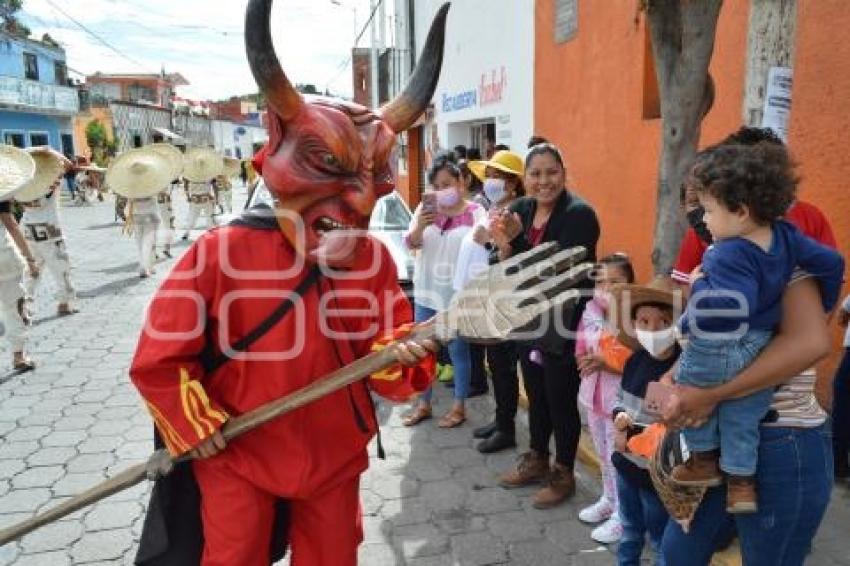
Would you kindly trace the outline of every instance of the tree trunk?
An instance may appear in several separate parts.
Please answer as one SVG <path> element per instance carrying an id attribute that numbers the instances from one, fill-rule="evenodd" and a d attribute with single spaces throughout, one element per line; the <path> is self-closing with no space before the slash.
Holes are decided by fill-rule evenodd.
<path id="1" fill-rule="evenodd" d="M 749 126 L 761 127 L 769 68 L 778 66 L 793 67 L 797 5 L 797 0 L 751 0 L 748 29 L 748 40 L 747 63 L 743 108 L 743 123 Z"/>
<path id="2" fill-rule="evenodd" d="M 657 275 L 668 275 L 676 257 L 686 226 L 680 203 L 679 188 L 692 162 L 699 141 L 701 121 L 713 102 L 713 84 L 708 74 L 709 65 L 713 51 L 717 21 L 722 0 L 648 0 L 646 5 L 647 21 L 650 30 L 661 103 L 662 129 L 662 145 L 657 192 L 656 220 L 652 256 L 654 270 Z"/>

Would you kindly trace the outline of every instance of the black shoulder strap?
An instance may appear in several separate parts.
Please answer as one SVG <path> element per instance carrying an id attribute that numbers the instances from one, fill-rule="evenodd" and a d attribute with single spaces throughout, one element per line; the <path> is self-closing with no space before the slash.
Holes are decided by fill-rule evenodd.
<path id="1" fill-rule="evenodd" d="M 231 346 L 228 351 L 235 352 L 243 352 L 275 326 L 291 309 L 294 305 L 318 279 L 321 270 L 318 265 L 314 265 L 305 277 L 297 286 L 292 293 L 287 296 L 273 312 L 250 332 Z M 226 352 L 216 352 L 214 346 L 215 341 L 208 338 L 204 350 L 201 354 L 200 361 L 207 374 L 214 372 L 233 358 Z"/>

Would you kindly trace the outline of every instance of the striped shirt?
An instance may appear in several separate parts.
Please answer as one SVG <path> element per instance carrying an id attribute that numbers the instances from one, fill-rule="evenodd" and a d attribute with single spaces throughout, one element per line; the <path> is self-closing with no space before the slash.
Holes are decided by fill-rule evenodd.
<path id="1" fill-rule="evenodd" d="M 787 382 L 777 387 L 770 408 L 778 413 L 777 421 L 765 423 L 761 426 L 774 427 L 812 428 L 822 425 L 827 420 L 827 414 L 818 402 L 815 394 L 816 372 L 812 367 L 793 377 Z M 793 274 L 789 285 L 810 277 L 807 273 L 797 270 Z"/>

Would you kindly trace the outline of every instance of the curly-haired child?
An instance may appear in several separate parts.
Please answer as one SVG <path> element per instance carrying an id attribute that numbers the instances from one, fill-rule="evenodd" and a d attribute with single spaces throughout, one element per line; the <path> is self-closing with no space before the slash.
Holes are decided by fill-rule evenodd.
<path id="1" fill-rule="evenodd" d="M 758 144 L 754 146 L 729 145 L 710 148 L 699 155 L 689 177 L 705 210 L 704 219 L 715 243 L 705 254 L 702 265 L 691 274 L 691 294 L 686 312 L 680 322 L 680 330 L 689 337 L 675 376 L 678 383 L 705 388 L 715 387 L 732 379 L 755 358 L 772 337 L 780 321 L 782 294 L 795 269 L 802 269 L 819 280 L 824 309 L 830 311 L 838 300 L 845 262 L 837 252 L 803 235 L 797 228 L 780 219 L 794 198 L 797 182 L 792 161 L 785 151 L 770 144 Z M 721 403 L 706 424 L 682 431 L 692 457 L 672 471 L 673 480 L 685 485 L 719 485 L 722 481 L 721 470 L 727 475 L 727 512 L 748 513 L 757 511 L 755 478 L 759 437 L 758 427 L 767 414 L 773 391 L 764 390 L 745 397 Z"/>
<path id="2" fill-rule="evenodd" d="M 600 458 L 603 483 L 603 494 L 597 502 L 581 510 L 578 516 L 581 521 L 592 524 L 602 523 L 591 532 L 591 537 L 598 542 L 608 544 L 618 541 L 623 533 L 618 510 L 616 475 L 611 458 L 614 451 L 614 425 L 611 416 L 618 394 L 623 366 L 633 352 L 617 340 L 616 331 L 608 321 L 609 305 L 611 301 L 611 289 L 617 284 L 632 284 L 635 278 L 633 268 L 627 255 L 618 252 L 601 259 L 596 267 L 594 297 L 587 303 L 578 328 L 575 351 L 581 378 L 578 400 L 586 411 L 589 431 L 596 451 Z"/>

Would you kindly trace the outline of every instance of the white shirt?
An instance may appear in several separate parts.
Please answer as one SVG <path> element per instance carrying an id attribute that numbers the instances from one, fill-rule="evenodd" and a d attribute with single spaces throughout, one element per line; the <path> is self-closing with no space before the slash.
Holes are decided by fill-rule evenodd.
<path id="1" fill-rule="evenodd" d="M 190 182 L 188 190 L 190 196 L 199 195 L 206 195 L 211 196 L 211 185 L 207 182 Z"/>
<path id="2" fill-rule="evenodd" d="M 485 215 L 464 237 L 460 245 L 453 284 L 454 291 L 462 290 L 470 280 L 480 273 L 488 269 L 490 253 L 484 246 L 477 243 L 474 239 L 474 234 L 478 227 L 482 227 L 487 228 L 489 222 Z"/>
<path id="3" fill-rule="evenodd" d="M 48 196 L 43 197 L 32 202 L 36 205 L 25 207 L 23 215 L 21 219 L 21 224 L 47 224 L 59 227 L 58 205 L 59 199 L 59 189 L 56 189 Z"/>
<path id="4" fill-rule="evenodd" d="M 454 283 L 456 266 L 461 244 L 474 225 L 486 219 L 486 211 L 476 203 L 469 203 L 465 211 L 457 216 L 466 216 L 466 224 L 454 226 L 446 231 L 433 224 L 424 229 L 422 245 L 415 258 L 413 283 L 414 287 L 414 299 L 417 304 L 440 312 L 448 307 L 455 292 Z M 421 212 L 421 203 L 415 213 L 414 223 Z"/>

